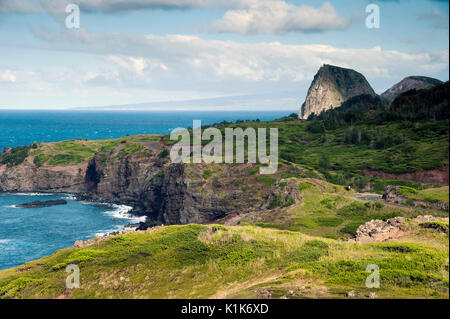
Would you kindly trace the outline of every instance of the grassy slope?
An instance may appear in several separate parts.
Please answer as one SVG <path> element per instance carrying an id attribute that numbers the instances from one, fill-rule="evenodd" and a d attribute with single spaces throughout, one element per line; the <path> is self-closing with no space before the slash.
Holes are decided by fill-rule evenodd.
<path id="1" fill-rule="evenodd" d="M 152 233 L 119 236 L 84 249 L 65 249 L 40 260 L 31 262 L 17 268 L 0 272 L 0 296 L 7 298 L 57 297 L 64 293 L 66 297 L 100 298 L 105 297 L 153 298 L 208 297 L 258 297 L 260 290 L 269 289 L 274 297 L 281 297 L 293 291 L 290 297 L 318 297 L 341 296 L 348 290 L 366 291 L 364 285 L 366 264 L 380 265 L 382 277 L 382 288 L 376 291 L 380 297 L 448 297 L 448 247 L 448 237 L 431 230 L 421 230 L 415 225 L 416 233 L 404 243 L 376 244 L 352 244 L 334 240 L 353 234 L 358 226 L 370 219 L 422 215 L 428 212 L 363 202 L 351 198 L 341 185 L 351 185 L 363 187 L 370 182 L 374 191 L 382 191 L 384 185 L 393 183 L 379 179 L 361 177 L 360 172 L 366 166 L 395 173 L 448 166 L 448 121 L 418 123 L 414 127 L 398 121 L 383 125 L 361 124 L 355 127 L 375 136 L 379 130 L 401 142 L 379 150 L 369 144 L 343 144 L 345 129 L 314 133 L 308 130 L 308 123 L 289 120 L 265 123 L 250 122 L 227 126 L 258 127 L 278 127 L 280 134 L 280 152 L 284 165 L 303 168 L 300 173 L 280 172 L 282 178 L 320 178 L 324 176 L 334 184 L 319 181 L 325 188 L 306 182 L 301 183 L 302 203 L 298 206 L 279 208 L 274 212 L 267 212 L 254 219 L 242 219 L 240 227 L 208 226 L 195 225 L 166 227 Z M 102 141 L 69 141 L 57 143 L 45 143 L 29 149 L 29 153 L 42 165 L 67 165 L 89 160 L 98 151 L 108 152 L 114 158 L 137 152 L 150 151 L 147 144 L 160 140 L 160 136 L 142 135 Z M 414 195 L 424 199 L 441 200 L 448 196 L 448 188 L 429 189 L 430 185 L 397 181 L 400 185 L 416 187 Z M 67 263 L 78 263 L 81 269 L 82 288 L 66 293 L 64 287 L 66 275 L 64 269 Z M 272 185 L 274 180 L 259 176 L 252 167 L 248 173 L 264 183 Z M 202 177 L 207 180 L 217 173 L 212 166 L 206 167 Z M 17 158 L 22 159 L 24 151 L 19 150 Z M 443 212 L 432 212 L 439 215 L 449 215 Z M 299 285 L 308 288 L 298 291 Z"/>
<path id="2" fill-rule="evenodd" d="M 164 227 L 152 232 L 117 236 L 82 249 L 69 248 L 61 250 L 50 256 L 13 269 L 0 272 L 0 298 L 55 298 L 59 296 L 75 298 L 210 298 L 259 297 L 262 290 L 269 290 L 273 297 L 339 297 L 351 289 L 363 293 L 370 292 L 364 285 L 367 274 L 365 270 L 368 264 L 377 264 L 381 270 L 381 288 L 375 291 L 381 297 L 409 298 L 414 297 L 448 297 L 448 273 L 444 269 L 448 262 L 448 237 L 430 232 L 421 232 L 421 242 L 428 242 L 427 246 L 415 243 L 355 244 L 317 238 L 294 232 L 265 229 L 251 226 L 237 227 L 188 225 Z M 71 263 L 80 264 L 81 288 L 65 291 L 65 265 Z"/>
<path id="3" fill-rule="evenodd" d="M 400 193 L 402 195 L 414 200 L 421 200 L 431 202 L 442 202 L 449 203 L 449 187 L 447 186 L 442 187 L 438 188 L 434 188 L 421 190 L 417 190 L 413 188 L 401 186 Z"/>
<path id="4" fill-rule="evenodd" d="M 104 152 L 117 153 L 117 158 L 134 153 L 148 151 L 148 147 L 143 146 L 148 143 L 159 141 L 160 137 L 156 135 L 137 135 L 133 136 L 128 136 L 118 139 L 92 140 L 70 140 L 52 143 L 34 143 L 29 147 L 25 157 L 23 151 L 9 161 L 15 160 L 19 164 L 24 161 L 26 156 L 30 156 L 37 167 L 45 165 L 50 166 L 78 164 L 92 159 L 95 154 L 99 152 Z"/>
<path id="5" fill-rule="evenodd" d="M 284 230 L 297 231 L 309 235 L 337 239 L 344 239 L 355 235 L 358 227 L 366 222 L 375 219 L 386 220 L 390 218 L 401 216 L 409 218 L 427 214 L 444 217 L 448 217 L 448 212 L 435 210 L 424 211 L 406 207 L 400 207 L 381 202 L 363 201 L 352 198 L 353 191 L 347 191 L 344 187 L 313 179 L 300 179 L 299 190 L 303 198 L 301 204 L 281 209 L 277 213 L 269 212 L 245 216 L 241 217 L 239 224 L 243 225 L 252 224 L 265 228 L 273 228 Z M 449 194 L 448 187 L 432 188 L 422 191 L 415 190 L 415 195 L 425 193 L 428 197 L 439 198 L 448 198 Z"/>
<path id="6" fill-rule="evenodd" d="M 343 143 L 345 129 L 330 130 L 323 133 L 313 133 L 307 130 L 308 122 L 289 121 L 285 122 L 274 121 L 267 123 L 251 123 L 239 124 L 239 126 L 254 127 L 279 127 L 279 134 L 280 154 L 282 158 L 296 163 L 320 168 L 320 160 L 323 154 L 327 155 L 329 162 L 329 168 L 338 171 L 360 172 L 363 168 L 368 166 L 372 168 L 394 173 L 402 173 L 425 169 L 430 169 L 448 166 L 449 159 L 448 136 L 448 121 L 418 123 L 418 128 L 407 125 L 402 122 L 395 122 L 379 125 L 360 124 L 352 127 L 366 131 L 374 138 L 381 132 L 385 135 L 397 139 L 398 144 L 386 148 L 378 149 L 369 143 L 360 145 Z"/>

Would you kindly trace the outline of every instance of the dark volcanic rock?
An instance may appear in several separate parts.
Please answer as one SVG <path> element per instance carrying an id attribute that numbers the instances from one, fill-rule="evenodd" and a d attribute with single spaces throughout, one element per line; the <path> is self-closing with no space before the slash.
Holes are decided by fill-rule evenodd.
<path id="1" fill-rule="evenodd" d="M 66 205 L 67 203 L 67 201 L 63 200 L 50 200 L 48 201 L 36 201 L 28 203 L 20 204 L 21 205 L 16 205 L 16 207 L 25 208 L 40 208 L 52 206 L 61 205 Z"/>

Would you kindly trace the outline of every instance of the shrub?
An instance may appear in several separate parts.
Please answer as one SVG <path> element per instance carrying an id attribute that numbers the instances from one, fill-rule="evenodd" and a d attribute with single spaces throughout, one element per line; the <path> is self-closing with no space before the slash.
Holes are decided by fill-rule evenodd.
<path id="1" fill-rule="evenodd" d="M 205 170 L 203 173 L 203 177 L 206 181 L 208 179 L 212 176 L 212 172 L 209 170 Z"/>
<path id="2" fill-rule="evenodd" d="M 5 164 L 9 167 L 16 166 L 22 164 L 28 156 L 30 147 L 26 146 L 22 146 L 24 147 L 19 147 L 13 148 L 10 152 L 3 154 L 0 155 L 0 163 L 5 165 Z"/>
<path id="3" fill-rule="evenodd" d="M 169 155 L 169 151 L 166 149 L 165 149 L 159 154 L 159 158 L 161 159 L 165 158 Z"/>
<path id="4" fill-rule="evenodd" d="M 41 167 L 42 165 L 42 164 L 41 160 L 39 156 L 35 156 L 33 160 L 33 162 L 37 168 Z"/>
<path id="5" fill-rule="evenodd" d="M 340 232 L 351 235 L 352 237 L 356 236 L 356 232 L 359 227 L 360 226 L 364 223 L 359 221 L 357 222 L 351 222 L 344 226 L 340 231 Z"/>

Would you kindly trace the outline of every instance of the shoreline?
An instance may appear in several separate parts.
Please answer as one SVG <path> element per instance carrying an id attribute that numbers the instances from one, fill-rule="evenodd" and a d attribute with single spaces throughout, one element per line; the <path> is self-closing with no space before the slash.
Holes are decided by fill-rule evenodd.
<path id="1" fill-rule="evenodd" d="M 73 240 L 72 246 L 66 245 L 53 251 L 50 255 L 56 252 L 57 250 L 72 247 L 76 242 L 92 240 L 96 238 L 105 238 L 126 232 L 135 231 L 140 226 L 146 222 L 147 216 L 138 215 L 133 213 L 134 208 L 130 206 L 122 204 L 101 202 L 99 201 L 90 201 L 80 198 L 80 195 L 71 193 L 23 192 L 0 192 L 0 196 L 11 196 L 24 197 L 28 196 L 33 197 L 38 197 L 57 196 L 63 199 L 81 203 L 87 205 L 92 205 L 111 208 L 109 210 L 105 209 L 100 213 L 108 216 L 113 220 L 129 219 L 129 223 L 117 225 L 110 228 L 117 228 L 105 232 L 101 229 L 94 230 L 91 236 L 87 237 L 77 238 Z M 36 257 L 15 266 L 2 269 L 3 270 L 19 267 L 28 262 L 35 260 Z M 21 209 L 16 205 L 6 205 L 5 207 L 12 209 Z M 45 209 L 49 207 L 41 207 Z"/>

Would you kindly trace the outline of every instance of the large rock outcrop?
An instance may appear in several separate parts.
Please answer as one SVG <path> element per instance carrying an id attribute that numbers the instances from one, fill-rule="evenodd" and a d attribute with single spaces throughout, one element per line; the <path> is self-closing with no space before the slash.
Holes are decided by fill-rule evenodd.
<path id="1" fill-rule="evenodd" d="M 376 94 L 366 79 L 363 75 L 353 70 L 329 65 L 323 65 L 315 76 L 307 95 L 306 99 L 300 110 L 299 119 L 306 119 L 313 113 L 317 115 L 323 111 L 339 107 L 347 100 L 353 97 L 364 94 L 376 96 Z"/>
<path id="2" fill-rule="evenodd" d="M 36 167 L 31 156 L 19 165 L 14 166 L 0 165 L 0 192 L 36 192 L 71 193 L 83 200 L 121 204 L 132 206 L 135 214 L 147 216 L 148 224 L 175 224 L 208 223 L 231 214 L 240 214 L 256 209 L 265 209 L 272 199 L 269 195 L 271 187 L 261 182 L 257 174 L 250 173 L 256 167 L 252 164 L 174 164 L 161 154 L 166 146 L 161 144 L 154 148 L 152 152 L 146 151 L 122 156 L 118 156 L 119 150 L 108 150 L 97 152 L 89 162 L 83 162 L 76 165 L 46 166 Z"/>
<path id="3" fill-rule="evenodd" d="M 213 177 L 205 179 L 204 172 L 208 167 L 203 164 L 191 165 L 166 163 L 155 155 L 133 155 L 127 156 L 118 161 L 102 160 L 102 154 L 97 154 L 88 164 L 85 183 L 86 189 L 83 198 L 93 200 L 124 204 L 134 207 L 134 213 L 146 215 L 150 223 L 159 224 L 174 224 L 207 223 L 237 212 L 244 213 L 255 207 L 262 207 L 267 204 L 268 198 L 250 199 L 240 185 L 236 184 L 236 180 L 248 174 L 249 167 L 245 164 L 233 166 L 229 165 L 223 165 L 220 172 L 221 178 Z"/>
<path id="4" fill-rule="evenodd" d="M 410 76 L 405 78 L 401 81 L 380 95 L 392 101 L 396 97 L 402 93 L 415 89 L 415 90 L 428 89 L 443 83 L 442 81 L 432 78 L 421 76 Z"/>
<path id="5" fill-rule="evenodd" d="M 0 192 L 44 192 L 79 193 L 83 192 L 85 188 L 84 180 L 86 171 L 87 163 L 82 163 L 74 165 L 60 166 L 35 167 L 30 158 L 20 165 L 11 167 L 7 167 L 7 165 L 0 165 Z"/>

